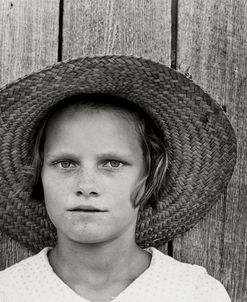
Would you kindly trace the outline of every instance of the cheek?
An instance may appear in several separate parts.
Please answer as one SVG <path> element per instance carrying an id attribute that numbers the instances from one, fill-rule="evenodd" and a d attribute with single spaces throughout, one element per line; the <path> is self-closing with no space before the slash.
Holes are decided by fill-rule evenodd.
<path id="1" fill-rule="evenodd" d="M 123 177 L 116 179 L 115 179 L 107 184 L 107 195 L 111 195 L 111 198 L 117 207 L 125 207 L 123 206 L 129 207 L 133 205 L 132 198 L 133 192 L 135 191 L 136 185 L 138 181 L 135 176 L 135 178 L 128 177 L 126 176 L 127 177 Z"/>
<path id="2" fill-rule="evenodd" d="M 62 206 L 64 200 L 67 198 L 70 186 L 69 182 L 64 182 L 59 179 L 52 174 L 45 170 L 41 172 L 41 174 L 44 196 L 45 203 L 47 208 L 51 208 L 55 204 L 57 209 L 61 204 Z"/>
<path id="3" fill-rule="evenodd" d="M 68 198 L 68 189 L 65 184 L 63 185 L 49 173 L 44 172 L 41 176 L 43 185 L 44 199 L 46 210 L 50 219 L 55 226 L 57 228 L 63 224 L 65 220 L 64 217 L 65 210 L 67 202 L 66 201 Z"/>
<path id="4" fill-rule="evenodd" d="M 119 175 L 108 183 L 108 191 L 109 189 L 115 194 L 119 194 L 119 198 L 121 195 L 121 197 L 125 196 L 129 201 L 132 200 L 133 193 L 135 193 L 137 188 L 144 176 L 144 170 L 145 172 L 143 160 L 140 164 L 135 167 L 131 167 L 131 168 L 123 172 L 123 174 Z"/>

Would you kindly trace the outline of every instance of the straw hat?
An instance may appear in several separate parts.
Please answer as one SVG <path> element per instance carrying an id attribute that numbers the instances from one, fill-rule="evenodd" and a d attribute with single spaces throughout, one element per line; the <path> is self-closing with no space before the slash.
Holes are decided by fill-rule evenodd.
<path id="1" fill-rule="evenodd" d="M 233 172 L 236 159 L 236 138 L 232 127 L 220 105 L 198 86 L 185 76 L 159 63 L 131 56 L 98 56 L 73 59 L 59 63 L 38 72 L 26 76 L 0 89 L 0 135 L 1 139 L 0 158 L 0 229 L 7 234 L 28 248 L 37 252 L 45 246 L 53 246 L 56 238 L 55 230 L 46 213 L 44 202 L 31 199 L 30 190 L 23 188 L 23 166 L 30 165 L 35 130 L 41 119 L 50 108 L 63 99 L 69 96 L 80 93 L 104 93 L 116 95 L 127 99 L 141 106 L 159 126 L 168 145 L 169 166 L 167 177 L 167 183 L 163 199 L 157 201 L 157 211 L 149 207 L 143 209 L 137 224 L 136 237 L 138 244 L 144 247 L 151 246 L 157 246 L 182 233 L 195 225 L 218 199 L 220 194 L 225 190 Z"/>

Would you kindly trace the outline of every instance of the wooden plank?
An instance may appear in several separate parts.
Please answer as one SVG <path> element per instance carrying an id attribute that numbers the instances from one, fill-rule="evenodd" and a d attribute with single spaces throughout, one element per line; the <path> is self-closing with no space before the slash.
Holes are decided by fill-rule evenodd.
<path id="1" fill-rule="evenodd" d="M 0 0 L 0 67 L 0 86 L 21 76 L 43 67 L 49 64 L 52 64 L 57 61 L 58 30 L 59 8 L 59 0 L 50 1 L 46 0 L 41 1 L 35 0 Z"/>
<path id="2" fill-rule="evenodd" d="M 104 0 L 100 1 L 94 0 L 87 0 L 83 1 L 77 0 L 69 0 L 64 3 L 63 59 L 71 57 L 98 54 L 121 54 L 141 56 L 163 62 L 170 65 L 170 47 L 171 35 L 170 30 L 171 26 L 170 7 L 170 1 L 158 0 L 154 1 L 138 0 L 124 1 Z"/>
<path id="3" fill-rule="evenodd" d="M 223 282 L 233 302 L 240 302 L 247 301 L 247 206 L 246 202 L 247 190 L 247 99 L 247 79 L 246 75 L 247 59 L 247 3 L 243 0 L 232 1 L 228 0 L 223 1 L 211 0 L 206 1 L 198 0 L 179 1 L 178 30 L 178 69 L 190 76 L 216 99 L 220 104 L 224 106 L 237 134 L 238 144 L 238 160 L 235 172 L 229 186 L 227 196 L 222 196 L 219 203 L 196 228 L 185 235 L 174 240 L 174 257 L 180 260 L 199 264 L 205 266 L 212 275 Z"/>
<path id="4" fill-rule="evenodd" d="M 93 55 L 116 54 L 120 54 L 140 56 L 164 63 L 170 66 L 171 22 L 171 5 L 170 1 L 157 0 L 157 1 L 134 0 L 130 1 L 120 1 L 108 0 L 96 1 L 89 0 L 81 1 L 69 0 L 64 2 L 63 46 L 63 59 L 80 56 Z M 158 248 L 167 254 L 167 244 Z"/>
<path id="5" fill-rule="evenodd" d="M 15 241 L 9 238 L 5 235 L 0 232 L 0 270 L 1 270 L 15 263 L 32 255 L 32 253 L 27 249 L 19 244 Z"/>
<path id="6" fill-rule="evenodd" d="M 40 1 L 36 0 L 0 0 L 0 67 L 0 86 L 1 86 L 21 76 L 48 65 L 57 62 L 59 10 L 59 0 L 55 0 L 51 1 L 47 0 Z M 0 270 L 30 255 L 29 251 L 7 237 L 0 233 Z"/>

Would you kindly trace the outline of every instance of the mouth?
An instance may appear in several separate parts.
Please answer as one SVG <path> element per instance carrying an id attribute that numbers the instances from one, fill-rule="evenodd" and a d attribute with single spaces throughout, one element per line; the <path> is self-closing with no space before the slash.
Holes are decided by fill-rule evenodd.
<path id="1" fill-rule="evenodd" d="M 88 213 L 92 212 L 93 213 L 98 212 L 102 212 L 104 211 L 96 210 L 88 210 L 84 209 L 86 210 L 80 209 L 75 209 L 73 210 L 68 210 L 71 212 L 90 212 Z"/>
<path id="2" fill-rule="evenodd" d="M 105 210 L 101 210 L 90 206 L 91 207 L 78 207 L 71 209 L 70 209 L 67 211 L 74 212 L 82 212 L 91 213 L 95 213 L 106 212 Z"/>

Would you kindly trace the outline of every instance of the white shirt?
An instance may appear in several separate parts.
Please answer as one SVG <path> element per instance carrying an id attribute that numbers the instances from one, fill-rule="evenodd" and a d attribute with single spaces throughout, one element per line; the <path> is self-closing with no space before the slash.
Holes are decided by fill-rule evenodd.
<path id="1" fill-rule="evenodd" d="M 111 302 L 209 302 L 230 302 L 229 296 L 221 283 L 207 274 L 206 270 L 202 267 L 180 262 L 162 253 L 153 247 L 146 250 L 152 254 L 152 259 L 149 267 L 134 281 L 116 297 Z M 80 296 L 61 280 L 55 273 L 49 263 L 47 253 L 51 248 L 44 248 L 40 253 L 24 260 L 0 272 L 0 302 L 63 302 L 67 301 L 72 302 L 90 302 Z"/>

